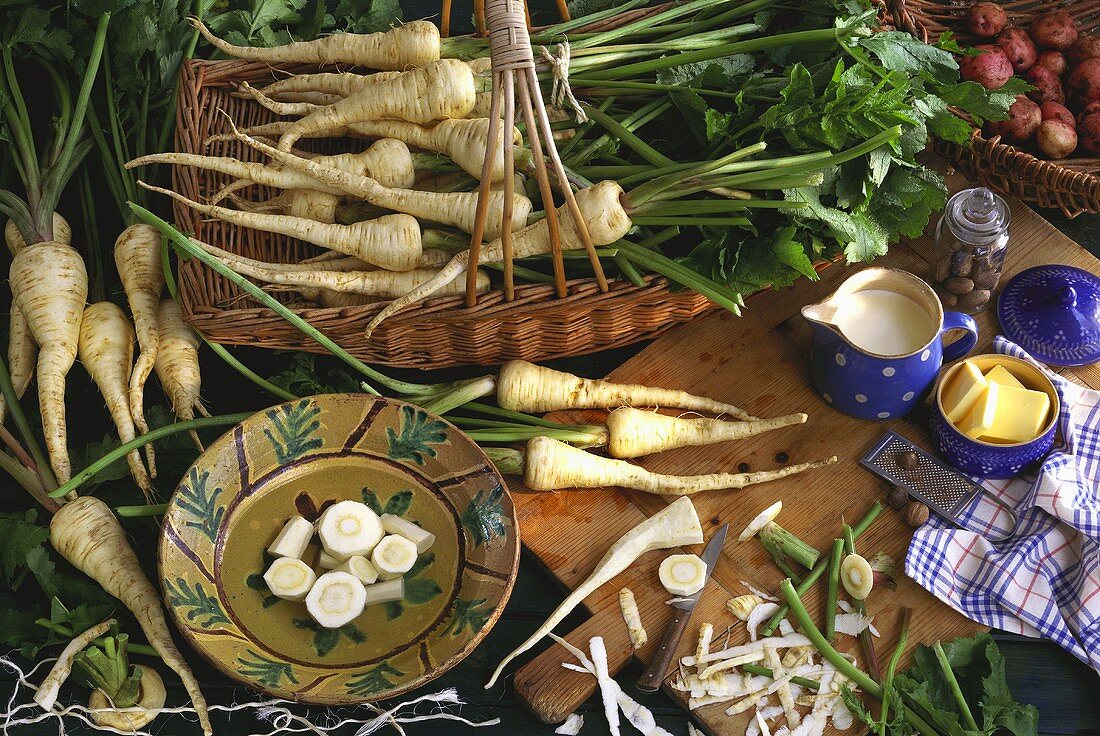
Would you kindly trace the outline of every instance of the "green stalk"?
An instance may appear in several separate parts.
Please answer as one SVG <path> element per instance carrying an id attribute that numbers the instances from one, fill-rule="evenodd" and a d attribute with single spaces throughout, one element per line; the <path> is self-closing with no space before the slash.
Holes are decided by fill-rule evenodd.
<path id="1" fill-rule="evenodd" d="M 751 663 L 746 663 L 741 666 L 742 670 L 748 673 L 767 677 L 774 678 L 774 674 L 773 670 L 767 667 Z M 820 689 L 820 682 L 799 676 L 795 676 L 790 679 L 791 683 L 816 691 Z"/>
<path id="2" fill-rule="evenodd" d="M 615 94 L 624 90 L 628 91 L 651 92 L 662 94 L 685 90 L 685 86 L 679 85 L 664 84 L 653 82 L 605 80 L 587 78 L 582 75 L 569 78 L 574 90 L 583 91 L 586 96 L 602 96 L 608 94 Z M 705 97 L 713 97 L 723 99 L 734 99 L 738 98 L 738 93 L 700 87 L 690 87 L 691 91 Z"/>
<path id="3" fill-rule="evenodd" d="M 881 679 L 880 667 L 872 635 L 868 628 L 860 632 L 859 637 L 869 671 L 876 680 Z M 846 554 L 851 555 L 856 554 L 855 539 L 852 529 L 847 523 L 842 526 L 842 532 Z M 855 611 L 866 616 L 866 608 L 865 601 L 856 599 L 854 603 Z"/>
<path id="4" fill-rule="evenodd" d="M 74 491 L 105 468 L 124 457 L 130 452 L 152 442 L 181 432 L 236 424 L 253 415 L 254 411 L 237 413 L 178 422 L 157 428 L 117 447 L 72 476 L 70 480 L 49 494 L 56 499 Z"/>
<path id="5" fill-rule="evenodd" d="M 124 518 L 137 518 L 155 516 L 160 516 L 167 512 L 168 503 L 162 503 L 160 504 L 125 506 L 115 507 L 114 510 L 117 516 Z"/>
<path id="6" fill-rule="evenodd" d="M 532 33 L 531 38 L 532 43 L 542 44 L 553 43 L 555 38 L 575 29 L 603 20 L 648 4 L 649 0 L 631 0 L 627 2 L 602 11 L 579 17 L 540 29 L 537 33 Z"/>
<path id="7" fill-rule="evenodd" d="M 582 107 L 587 115 L 594 120 L 642 158 L 655 166 L 665 165 L 670 160 L 624 126 L 608 114 L 588 104 L 582 103 Z"/>
<path id="8" fill-rule="evenodd" d="M 774 522 L 769 522 L 760 532 L 758 536 L 762 544 L 766 547 L 770 545 L 779 552 L 781 556 L 788 556 L 804 568 L 812 569 L 821 557 L 820 551 L 813 547 L 797 536 Z"/>
<path id="9" fill-rule="evenodd" d="M 513 275 L 526 281 L 536 283 L 552 284 L 556 281 L 553 276 L 521 266 L 517 265 L 513 263 L 512 269 Z M 501 262 L 492 262 L 490 263 L 480 263 L 478 267 L 485 267 L 503 273 L 505 265 Z"/>
<path id="10" fill-rule="evenodd" d="M 902 611 L 902 618 L 898 640 L 894 650 L 889 660 L 884 680 L 883 680 L 880 717 L 877 729 L 878 736 L 887 736 L 887 725 L 890 703 L 893 693 L 893 684 L 895 673 L 907 643 L 911 614 L 911 608 L 905 607 Z"/>
<path id="11" fill-rule="evenodd" d="M 599 80 L 608 79 L 624 79 L 635 75 L 648 74 L 665 69 L 697 62 L 711 60 L 735 54 L 755 52 L 774 48 L 826 41 L 838 39 L 838 30 L 829 28 L 787 33 L 717 45 L 707 48 L 619 66 L 605 70 L 596 70 L 587 73 L 588 78 Z"/>
<path id="12" fill-rule="evenodd" d="M 829 560 L 823 557 L 797 586 L 797 595 L 803 595 L 824 573 L 829 565 Z M 856 539 L 868 529 L 882 511 L 883 505 L 879 502 L 875 502 L 864 516 L 852 529 L 853 535 Z M 760 632 L 763 637 L 770 636 L 778 626 L 780 621 L 790 612 L 789 606 L 781 606 L 780 610 L 776 612 L 768 623 Z"/>
<path id="13" fill-rule="evenodd" d="M 754 199 L 717 199 L 678 201 L 674 203 L 662 204 L 656 203 L 650 208 L 646 208 L 646 214 L 654 216 L 679 215 L 695 215 L 718 214 L 741 211 L 748 209 L 784 209 L 788 207 L 803 207 L 807 203 L 753 198 Z"/>
<path id="14" fill-rule="evenodd" d="M 71 639 L 77 635 L 71 628 L 53 622 L 48 619 L 40 618 L 35 621 L 35 624 L 52 631 L 66 638 Z M 128 643 L 127 648 L 129 652 L 151 657 L 160 658 L 159 652 L 151 646 L 147 645 Z M 93 641 L 93 644 L 100 646 L 104 645 L 106 637 L 102 637 Z"/>
<path id="15" fill-rule="evenodd" d="M 441 415 L 479 398 L 495 394 L 496 388 L 496 381 L 494 376 L 485 376 L 465 382 L 446 392 L 438 398 L 422 403 L 422 408 L 430 412 Z"/>
<path id="16" fill-rule="evenodd" d="M 780 585 L 780 591 L 786 602 L 785 608 L 794 615 L 799 627 L 819 652 L 843 675 L 852 681 L 864 692 L 881 701 L 883 696 L 883 688 L 869 676 L 850 662 L 828 642 L 815 625 L 790 580 L 783 580 Z M 923 736 L 939 736 L 933 726 L 926 721 L 918 714 L 902 704 L 906 720 Z"/>
<path id="17" fill-rule="evenodd" d="M 685 266 L 654 251 L 626 241 L 619 241 L 616 245 L 623 257 L 635 264 L 663 276 L 704 296 L 720 306 L 736 314 L 740 315 L 741 297 L 727 288 Z"/>
<path id="18" fill-rule="evenodd" d="M 976 732 L 980 731 L 973 714 L 963 694 L 953 670 L 940 642 L 936 641 L 932 647 L 944 678 L 955 700 L 960 713 L 966 725 L 970 731 Z"/>
<path id="19" fill-rule="evenodd" d="M 648 215 L 633 215 L 631 219 L 634 225 L 645 226 L 683 225 L 698 227 L 710 226 L 715 227 L 738 228 L 750 228 L 752 223 L 747 217 L 708 217 L 695 215 L 675 216 L 656 216 Z"/>
<path id="20" fill-rule="evenodd" d="M 371 368 L 353 356 L 325 335 L 254 284 L 194 244 L 176 228 L 140 205 L 130 202 L 130 207 L 141 220 L 157 228 L 179 250 L 196 259 L 231 281 L 244 291 L 265 305 L 302 332 L 313 339 L 340 360 L 368 378 L 381 384 L 400 394 L 415 396 L 437 392 L 441 387 L 409 383 L 393 379 Z M 378 395 L 378 391 L 364 382 L 364 391 Z"/>
<path id="21" fill-rule="evenodd" d="M 622 38 L 639 29 L 657 26 L 671 20 L 717 5 L 725 4 L 729 0 L 694 0 L 671 8 L 636 22 L 596 34 L 572 45 L 580 49 L 606 45 L 611 41 Z"/>
<path id="22" fill-rule="evenodd" d="M 825 637 L 831 642 L 835 637 L 835 623 L 840 567 L 843 553 L 844 539 L 835 539 L 830 557 L 829 568 L 829 575 L 825 608 Z"/>
<path id="23" fill-rule="evenodd" d="M 465 433 L 476 442 L 485 442 L 508 443 L 526 441 L 535 437 L 548 437 L 581 447 L 599 447 L 607 444 L 607 436 L 606 429 L 599 427 L 591 431 L 583 431 L 526 427 L 516 427 L 511 429 L 505 428 L 470 429 Z"/>
<path id="24" fill-rule="evenodd" d="M 524 453 L 519 449 L 500 447 L 483 447 L 482 450 L 493 463 L 501 475 L 524 475 Z"/>
<path id="25" fill-rule="evenodd" d="M 644 278 L 631 262 L 623 255 L 617 254 L 613 257 L 613 261 L 623 276 L 633 285 L 637 287 L 644 287 L 646 284 Z"/>
<path id="26" fill-rule="evenodd" d="M 540 417 L 505 409 L 499 407 L 478 402 L 471 402 L 464 405 L 463 409 L 484 415 L 499 417 L 517 423 L 554 429 L 571 428 L 577 428 L 587 425 L 567 425 Z"/>

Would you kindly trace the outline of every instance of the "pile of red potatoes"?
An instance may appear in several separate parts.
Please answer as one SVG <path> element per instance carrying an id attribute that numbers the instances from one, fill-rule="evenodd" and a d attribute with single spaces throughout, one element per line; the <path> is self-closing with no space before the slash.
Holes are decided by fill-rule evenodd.
<path id="1" fill-rule="evenodd" d="M 996 3 L 980 1 L 967 9 L 966 27 L 978 37 L 992 39 L 991 43 L 976 46 L 979 55 L 961 57 L 960 64 L 962 79 L 977 82 L 990 89 L 998 89 L 1017 74 L 1035 88 L 1026 95 L 1020 95 L 1010 109 L 1008 120 L 987 123 L 983 129 L 988 136 L 1000 135 L 1003 141 L 1031 148 L 1047 159 L 1061 159 L 1073 154 L 1100 154 L 1100 37 L 1081 34 L 1072 15 L 1067 10 L 1055 10 L 1037 15 L 1026 28 L 1011 25 L 1004 9 Z"/>

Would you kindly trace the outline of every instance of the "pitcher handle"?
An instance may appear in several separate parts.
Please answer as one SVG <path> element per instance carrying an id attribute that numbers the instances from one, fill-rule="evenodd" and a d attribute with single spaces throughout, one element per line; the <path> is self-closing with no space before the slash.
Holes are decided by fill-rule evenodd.
<path id="1" fill-rule="evenodd" d="M 965 334 L 949 345 L 945 345 L 943 349 L 943 361 L 947 363 L 961 358 L 968 353 L 975 347 L 978 337 L 978 328 L 976 322 L 970 315 L 959 312 L 945 312 L 943 324 L 940 333 L 941 338 L 947 331 L 959 329 L 964 330 Z"/>

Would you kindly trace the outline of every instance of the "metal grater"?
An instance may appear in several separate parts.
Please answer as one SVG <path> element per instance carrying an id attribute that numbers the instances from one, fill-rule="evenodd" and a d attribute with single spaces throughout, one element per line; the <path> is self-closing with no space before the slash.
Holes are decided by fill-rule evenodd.
<path id="1" fill-rule="evenodd" d="M 948 466 L 929 453 L 893 431 L 887 431 L 861 459 L 860 464 L 894 485 L 904 488 L 909 494 L 952 523 L 958 524 L 958 516 L 983 489 L 968 477 Z M 897 461 L 900 454 L 913 451 L 918 457 L 916 468 L 907 471 Z"/>

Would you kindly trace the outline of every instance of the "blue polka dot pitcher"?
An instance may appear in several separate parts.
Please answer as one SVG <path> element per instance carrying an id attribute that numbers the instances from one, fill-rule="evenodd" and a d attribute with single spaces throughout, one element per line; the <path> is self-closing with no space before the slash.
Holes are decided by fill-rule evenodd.
<path id="1" fill-rule="evenodd" d="M 921 279 L 903 270 L 871 266 L 851 276 L 826 300 L 801 309 L 813 331 L 811 367 L 814 385 L 828 404 L 845 413 L 862 419 L 887 420 L 905 415 L 913 409 L 933 383 L 942 364 L 962 357 L 975 347 L 979 330 L 971 316 L 957 312 L 945 312 L 933 289 Z M 945 332 L 962 329 L 962 336 L 945 347 L 943 339 Z"/>

